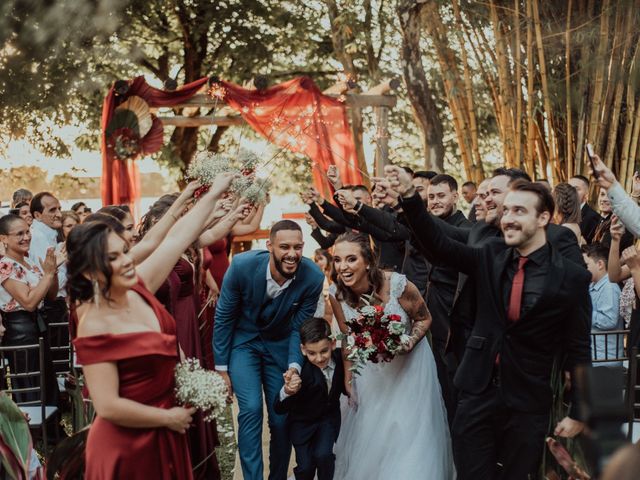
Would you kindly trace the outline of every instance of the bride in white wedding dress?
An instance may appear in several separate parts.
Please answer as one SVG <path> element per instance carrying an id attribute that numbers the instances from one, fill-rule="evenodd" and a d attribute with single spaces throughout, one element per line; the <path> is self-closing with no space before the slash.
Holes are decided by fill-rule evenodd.
<path id="1" fill-rule="evenodd" d="M 349 405 L 343 410 L 342 427 L 335 447 L 336 465 L 334 480 L 410 480 L 422 478 L 432 480 L 449 480 L 455 478 L 449 430 L 432 352 L 425 335 L 432 321 L 418 289 L 402 275 L 379 271 L 367 237 L 348 232 L 337 239 L 334 249 L 334 282 L 329 296 L 341 331 L 346 332 L 345 318 L 355 317 L 357 308 L 364 305 L 361 300 L 362 295 L 374 295 L 384 307 L 385 313 L 400 315 L 411 338 L 405 354 L 398 355 L 389 363 L 367 363 L 358 374 L 347 380 L 347 389 L 351 394 Z"/>

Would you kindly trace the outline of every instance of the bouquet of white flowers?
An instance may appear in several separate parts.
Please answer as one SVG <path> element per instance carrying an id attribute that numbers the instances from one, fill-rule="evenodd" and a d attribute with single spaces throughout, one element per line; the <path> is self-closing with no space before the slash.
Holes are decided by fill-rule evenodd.
<path id="1" fill-rule="evenodd" d="M 255 170 L 259 162 L 258 158 L 255 153 L 247 150 L 241 149 L 235 158 L 225 155 L 206 151 L 198 153 L 189 166 L 187 173 L 189 178 L 199 180 L 203 186 L 195 194 L 196 198 L 206 192 L 217 176 L 223 173 L 234 173 L 238 176 L 232 183 L 230 190 L 239 197 L 243 197 L 254 204 L 266 203 L 266 197 L 271 184 L 266 180 L 259 180 L 255 178 Z"/>
<path id="2" fill-rule="evenodd" d="M 175 389 L 177 402 L 181 405 L 188 405 L 202 411 L 204 416 L 205 421 L 211 421 L 220 417 L 227 404 L 226 402 L 228 394 L 226 385 L 222 377 L 213 371 L 202 368 L 198 360 L 193 358 L 188 358 L 176 365 L 175 374 Z"/>

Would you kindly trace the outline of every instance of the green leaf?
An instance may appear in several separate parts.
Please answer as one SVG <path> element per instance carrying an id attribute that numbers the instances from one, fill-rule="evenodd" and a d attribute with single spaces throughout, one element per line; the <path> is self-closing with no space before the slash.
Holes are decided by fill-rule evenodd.
<path id="1" fill-rule="evenodd" d="M 0 438 L 5 447 L 12 453 L 17 464 L 11 461 L 7 455 L 2 455 L 2 463 L 9 473 L 10 477 L 15 479 L 22 478 L 28 478 L 28 471 L 29 457 L 32 451 L 32 441 L 27 422 L 22 413 L 17 406 L 4 392 L 0 392 Z"/>

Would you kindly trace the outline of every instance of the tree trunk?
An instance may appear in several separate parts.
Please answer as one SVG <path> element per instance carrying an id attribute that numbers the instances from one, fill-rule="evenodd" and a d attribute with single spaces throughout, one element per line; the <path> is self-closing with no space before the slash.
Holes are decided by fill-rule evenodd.
<path id="1" fill-rule="evenodd" d="M 443 127 L 439 117 L 432 90 L 427 80 L 422 61 L 422 56 L 420 46 L 420 11 L 426 4 L 408 0 L 399 0 L 397 8 L 397 12 L 401 27 L 402 37 L 401 57 L 404 77 L 408 95 L 416 121 L 420 127 L 425 159 L 425 168 L 439 172 L 443 172 L 444 162 Z"/>

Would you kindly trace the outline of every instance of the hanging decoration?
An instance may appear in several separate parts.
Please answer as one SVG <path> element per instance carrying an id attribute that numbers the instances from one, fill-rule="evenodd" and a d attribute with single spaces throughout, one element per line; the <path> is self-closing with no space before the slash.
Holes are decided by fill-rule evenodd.
<path id="1" fill-rule="evenodd" d="M 223 102 L 238 112 L 251 127 L 268 141 L 281 149 L 260 168 L 270 163 L 285 150 L 306 155 L 313 161 L 312 174 L 316 188 L 331 197 L 324 172 L 332 165 L 336 165 L 345 184 L 362 184 L 362 175 L 357 166 L 354 140 L 348 121 L 344 101 L 322 94 L 311 78 L 301 77 L 267 88 L 248 89 L 216 78 L 203 78 L 172 91 L 161 90 L 149 86 L 142 76 L 132 80 L 115 82 L 104 99 L 102 120 L 102 155 L 103 159 L 102 198 L 103 204 L 131 204 L 137 199 L 139 191 L 136 158 L 156 152 L 162 147 L 163 130 L 161 121 L 149 112 L 152 108 L 173 106 L 183 103 L 203 88 L 216 103 Z M 240 168 L 242 180 L 247 184 L 245 189 L 237 188 L 255 197 L 258 203 L 264 201 L 265 186 L 253 181 L 255 165 L 251 168 Z M 209 162 L 221 162 L 221 158 L 209 158 Z M 232 161 L 238 163 L 240 151 Z M 206 157 L 208 152 L 200 152 Z"/>

